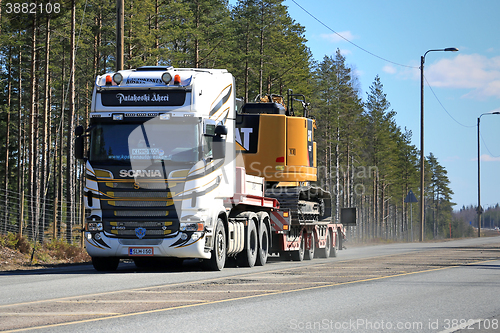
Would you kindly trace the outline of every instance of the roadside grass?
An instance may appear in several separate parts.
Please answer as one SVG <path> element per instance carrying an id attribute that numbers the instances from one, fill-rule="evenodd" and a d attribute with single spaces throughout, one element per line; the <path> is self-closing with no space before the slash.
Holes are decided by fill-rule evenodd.
<path id="1" fill-rule="evenodd" d="M 65 241 L 55 239 L 47 241 L 42 244 L 38 243 L 36 245 L 32 242 L 23 237 L 19 237 L 17 234 L 9 233 L 6 235 L 0 235 L 0 271 L 29 269 L 51 267 L 62 264 L 79 263 L 90 262 L 90 258 L 84 249 L 80 245 L 70 244 Z"/>

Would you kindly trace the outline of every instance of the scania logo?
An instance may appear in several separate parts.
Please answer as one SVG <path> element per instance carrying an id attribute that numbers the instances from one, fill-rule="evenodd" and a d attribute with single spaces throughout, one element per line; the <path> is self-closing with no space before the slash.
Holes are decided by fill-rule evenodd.
<path id="1" fill-rule="evenodd" d="M 120 170 L 120 177 L 162 177 L 160 170 Z"/>

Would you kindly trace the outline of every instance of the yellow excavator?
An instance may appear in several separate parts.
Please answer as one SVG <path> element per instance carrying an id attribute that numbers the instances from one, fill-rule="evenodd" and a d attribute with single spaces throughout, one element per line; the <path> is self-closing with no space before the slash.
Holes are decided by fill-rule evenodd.
<path id="1" fill-rule="evenodd" d="M 243 156 L 244 164 L 247 174 L 262 177 L 266 180 L 265 197 L 275 198 L 279 201 L 281 209 L 290 209 L 292 216 L 292 223 L 313 223 L 319 221 L 330 221 L 332 216 L 331 201 L 331 194 L 327 191 L 312 184 L 317 181 L 317 148 L 314 139 L 315 121 L 308 113 L 305 95 L 295 94 L 289 89 L 286 104 L 283 96 L 275 95 L 258 96 L 254 102 L 243 104 L 239 106 L 236 118 L 236 142 Z M 302 105 L 302 114 L 295 114 L 294 102 Z"/>

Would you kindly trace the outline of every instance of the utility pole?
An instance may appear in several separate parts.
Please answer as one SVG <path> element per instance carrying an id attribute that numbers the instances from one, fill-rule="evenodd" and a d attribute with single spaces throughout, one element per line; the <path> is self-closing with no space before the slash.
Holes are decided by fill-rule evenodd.
<path id="1" fill-rule="evenodd" d="M 483 115 L 496 115 L 500 114 L 500 111 L 494 111 L 490 112 L 484 113 L 479 116 L 477 120 L 477 147 L 478 169 L 478 206 L 476 212 L 477 210 L 478 218 L 478 237 L 481 237 L 481 216 L 483 212 L 483 209 L 481 205 L 481 189 L 480 184 L 481 186 L 480 164 L 480 120 Z"/>
<path id="2" fill-rule="evenodd" d="M 117 0 L 116 7 L 117 14 L 116 35 L 116 71 L 123 70 L 124 64 L 124 55 L 123 57 L 124 49 L 124 0 Z"/>

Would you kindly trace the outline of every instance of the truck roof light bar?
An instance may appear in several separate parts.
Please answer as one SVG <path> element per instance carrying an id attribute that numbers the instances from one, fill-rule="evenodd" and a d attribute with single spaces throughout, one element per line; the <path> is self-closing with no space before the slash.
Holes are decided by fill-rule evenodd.
<path id="1" fill-rule="evenodd" d="M 174 85 L 180 85 L 181 81 L 181 78 L 179 74 L 176 74 L 174 77 Z"/>
<path id="2" fill-rule="evenodd" d="M 172 77 L 170 73 L 166 72 L 162 74 L 161 78 L 164 83 L 168 85 L 172 79 Z"/>
<path id="3" fill-rule="evenodd" d="M 112 79 L 111 75 L 107 75 L 105 79 L 105 83 L 107 87 L 108 86 L 112 85 Z"/>
<path id="4" fill-rule="evenodd" d="M 121 85 L 120 84 L 123 80 L 123 76 L 119 73 L 115 73 L 113 76 L 113 80 L 117 85 Z"/>

